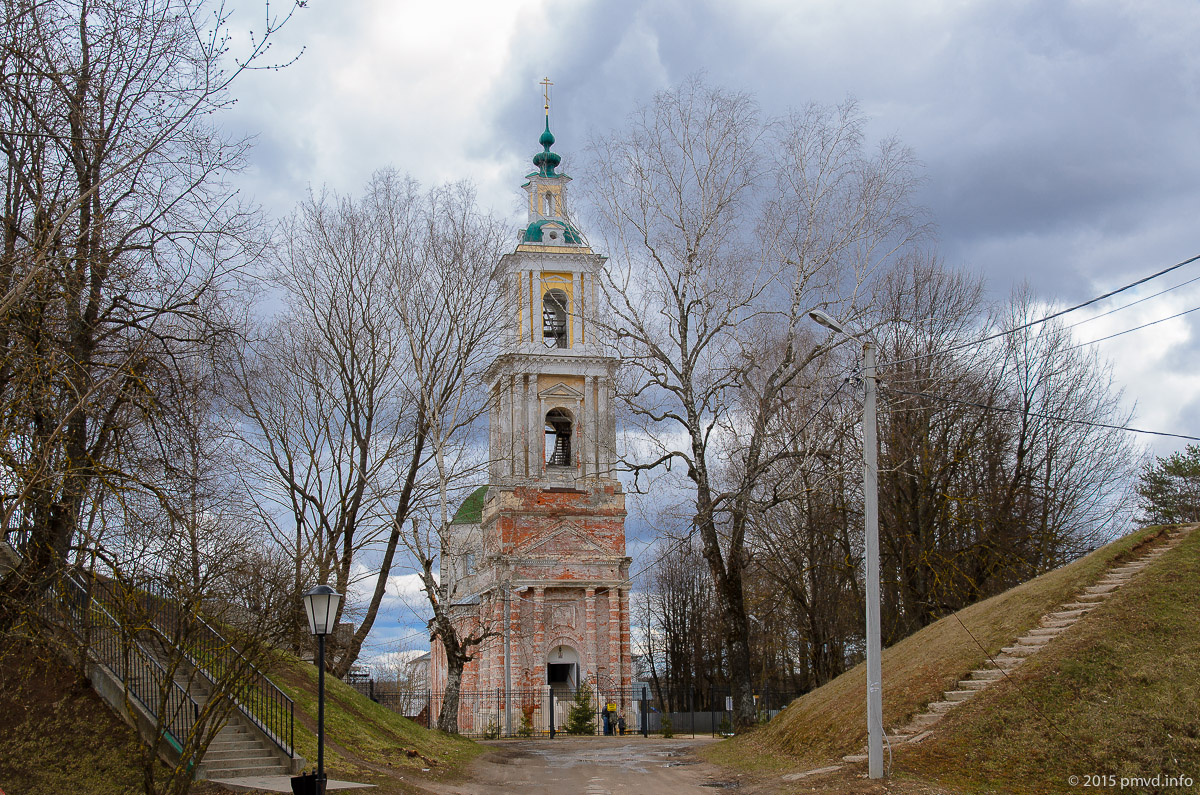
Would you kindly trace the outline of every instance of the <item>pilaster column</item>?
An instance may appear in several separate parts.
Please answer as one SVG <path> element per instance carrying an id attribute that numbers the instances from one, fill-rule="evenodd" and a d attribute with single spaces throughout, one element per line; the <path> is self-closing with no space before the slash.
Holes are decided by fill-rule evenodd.
<path id="1" fill-rule="evenodd" d="M 514 690 L 526 688 L 527 671 L 517 666 L 517 661 L 524 659 L 519 652 L 522 636 L 521 631 L 521 607 L 524 600 L 522 593 L 513 593 L 509 595 L 510 611 L 510 623 L 508 628 L 510 641 L 509 655 L 511 668 L 511 682 Z"/>
<path id="2" fill-rule="evenodd" d="M 544 671 L 546 651 L 544 647 L 545 641 L 545 634 L 544 587 L 537 587 L 534 591 L 534 612 L 533 616 L 534 634 L 533 664 L 534 670 Z M 538 683 L 544 684 L 544 681 Z"/>
<path id="3" fill-rule="evenodd" d="M 619 595 L 616 586 L 608 588 L 609 603 L 608 644 L 609 648 L 608 655 L 609 661 L 608 672 L 619 688 L 622 684 L 620 646 L 621 629 Z"/>
<path id="4" fill-rule="evenodd" d="M 521 410 L 517 412 L 522 428 L 522 436 L 524 440 L 524 477 L 530 478 L 534 476 L 533 462 L 534 446 L 533 428 L 530 427 L 530 414 L 529 405 L 536 401 L 536 376 L 526 374 L 523 378 L 524 405 L 521 406 Z"/>
<path id="5" fill-rule="evenodd" d="M 513 305 L 515 308 L 515 316 L 516 328 L 515 341 L 518 345 L 524 341 L 526 336 L 525 327 L 527 325 L 525 321 L 525 306 L 523 300 L 523 290 L 524 274 L 520 272 L 516 272 L 513 277 L 512 284 L 512 293 Z"/>
<path id="6" fill-rule="evenodd" d="M 532 270 L 527 272 L 528 290 L 525 298 L 530 314 L 527 332 L 529 343 L 534 344 L 539 342 L 538 336 L 541 326 L 540 285 L 536 277 L 536 273 Z"/>
<path id="7" fill-rule="evenodd" d="M 597 459 L 597 466 L 600 476 L 611 477 L 613 452 L 610 446 L 610 434 L 614 432 L 610 406 L 610 379 L 605 376 L 597 380 L 597 446 L 598 450 Z"/>
<path id="8" fill-rule="evenodd" d="M 513 396 L 515 385 L 515 376 L 510 374 L 502 376 L 499 380 L 499 404 L 497 413 L 499 429 L 498 447 L 490 452 L 492 456 L 499 459 L 497 470 L 502 478 L 509 478 L 513 475 L 514 457 L 512 410 Z"/>
<path id="9" fill-rule="evenodd" d="M 595 376 L 585 376 L 584 383 L 584 396 L 581 406 L 579 422 L 580 428 L 581 477 L 595 477 L 595 460 L 593 454 L 594 445 L 593 441 L 595 421 L 595 406 L 593 397 L 595 380 Z"/>
<path id="10" fill-rule="evenodd" d="M 620 588 L 620 599 L 621 617 L 619 633 L 621 648 L 621 658 L 622 662 L 621 673 L 621 683 L 624 687 L 632 682 L 632 664 L 630 652 L 630 631 L 629 608 L 630 588 Z"/>
<path id="11" fill-rule="evenodd" d="M 489 656 L 492 663 L 490 667 L 490 680 L 488 686 L 489 691 L 493 691 L 498 687 L 503 687 L 504 653 L 503 636 L 493 637 L 492 652 Z M 493 618 L 491 626 L 499 630 L 503 627 L 504 617 L 503 598 L 497 598 L 492 609 Z"/>
<path id="12" fill-rule="evenodd" d="M 596 657 L 596 644 L 595 587 L 587 587 L 585 591 L 585 622 L 584 635 L 585 647 L 584 651 L 587 657 L 587 665 L 592 673 L 596 673 L 598 669 L 598 661 Z"/>
<path id="13" fill-rule="evenodd" d="M 583 337 L 582 311 L 583 303 L 583 282 L 581 274 L 575 272 L 572 276 L 572 290 L 573 298 L 570 316 L 572 331 L 571 341 L 573 346 L 581 344 Z"/>
<path id="14" fill-rule="evenodd" d="M 540 400 L 538 396 L 538 376 L 535 372 L 529 375 L 529 388 L 527 409 L 530 434 L 530 466 L 529 477 L 534 478 L 542 478 L 545 456 L 545 421 L 540 410 Z"/>

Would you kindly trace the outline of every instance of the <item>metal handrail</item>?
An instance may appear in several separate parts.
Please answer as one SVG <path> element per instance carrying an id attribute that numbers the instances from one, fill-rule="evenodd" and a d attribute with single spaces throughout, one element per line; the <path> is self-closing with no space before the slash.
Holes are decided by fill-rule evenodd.
<path id="1" fill-rule="evenodd" d="M 231 694 L 230 698 L 235 707 L 289 757 L 294 759 L 294 701 L 258 669 L 201 616 L 195 615 L 205 631 L 200 648 L 180 647 L 187 659 L 214 686 L 218 680 L 211 669 L 214 658 L 224 671 L 238 665 L 251 672 L 250 680 L 240 694 Z M 149 611 L 152 625 L 159 637 L 174 646 L 174 641 L 154 619 L 167 614 L 162 606 L 175 603 L 168 597 L 153 593 L 143 587 L 143 592 L 154 599 L 153 609 Z M 23 548 L 30 535 L 28 527 L 7 527 L 3 541 L 19 556 L 24 557 Z M 138 649 L 138 654 L 160 669 L 166 671 L 154 656 L 131 637 L 130 641 Z M 86 598 L 87 589 L 68 571 L 65 578 Z M 121 624 L 94 598 L 88 601 L 100 610 L 116 627 Z M 136 699 L 157 717 L 157 713 L 140 694 L 135 694 Z M 199 707 L 188 692 L 182 691 L 194 706 L 193 715 L 199 715 Z M 177 701 L 173 690 L 168 702 Z M 173 688 L 182 690 L 176 682 L 172 681 Z M 105 662 L 117 674 L 117 669 Z M 84 620 L 82 616 L 76 616 L 76 620 Z"/>
<path id="2" fill-rule="evenodd" d="M 215 686 L 220 672 L 239 669 L 249 674 L 240 692 L 230 694 L 231 701 L 244 716 L 255 725 L 290 758 L 294 758 L 294 702 L 256 666 L 248 660 L 217 630 L 198 614 L 190 617 L 199 622 L 200 634 L 189 633 L 185 644 L 178 646 L 190 663 Z M 151 601 L 145 604 L 153 628 L 164 641 L 172 645 L 178 645 L 169 633 L 175 620 L 170 610 L 178 609 L 172 599 L 155 588 L 139 587 Z"/>
<path id="3" fill-rule="evenodd" d="M 89 649 L 96 658 L 121 680 L 130 696 L 160 722 L 164 737 L 177 752 L 182 752 L 187 737 L 193 730 L 200 713 L 200 705 L 190 693 L 171 677 L 163 665 L 133 637 L 127 637 L 127 644 L 120 639 L 121 624 L 102 604 L 90 598 L 86 588 L 67 572 L 54 588 L 55 595 L 76 624 L 75 631 L 81 633 L 87 631 L 91 639 Z M 160 700 L 164 691 L 163 683 L 168 681 L 171 685 L 166 690 L 166 718 L 159 714 Z M 97 628 L 104 630 L 98 638 L 90 631 Z"/>

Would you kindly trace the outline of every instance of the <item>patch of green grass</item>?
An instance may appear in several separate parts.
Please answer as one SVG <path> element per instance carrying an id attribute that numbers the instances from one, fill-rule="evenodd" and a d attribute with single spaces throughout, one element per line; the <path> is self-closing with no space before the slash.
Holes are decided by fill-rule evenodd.
<path id="1" fill-rule="evenodd" d="M 1134 548 L 1162 536 L 1161 528 L 1136 531 L 1078 560 L 996 596 L 970 606 L 927 627 L 883 651 L 884 723 L 889 729 L 902 726 L 929 703 L 936 700 L 966 672 L 978 667 L 1034 624 L 1040 616 L 1074 596 L 1082 588 L 1096 580 L 1114 562 L 1128 558 Z M 705 754 L 713 762 L 749 770 L 767 771 L 802 766 L 819 766 L 859 750 L 866 745 L 865 698 L 865 665 L 859 665 L 827 684 L 795 700 L 763 729 L 708 749 Z"/>
<path id="2" fill-rule="evenodd" d="M 367 776 L 374 766 L 413 770 L 432 766 L 431 773 L 440 777 L 457 772 L 464 764 L 486 749 L 470 740 L 438 731 L 425 729 L 405 717 L 374 702 L 340 680 L 326 675 L 325 731 L 327 740 L 325 752 L 326 768 L 338 776 Z M 295 742 L 297 753 L 305 757 L 310 767 L 315 765 L 317 746 L 316 734 L 318 675 L 316 667 L 288 655 L 277 654 L 273 679 L 294 700 L 297 713 Z M 353 758 L 348 758 L 329 744 L 343 747 Z M 420 756 L 408 756 L 408 750 L 415 750 Z M 435 764 L 431 766 L 422 757 L 433 760 Z"/>
<path id="3" fill-rule="evenodd" d="M 931 740 L 905 752 L 899 764 L 907 770 L 969 792 L 1052 793 L 1071 791 L 1070 776 L 1112 776 L 1117 785 L 1099 791 L 1119 791 L 1121 779 L 1191 776 L 1194 786 L 1128 785 L 1124 791 L 1191 792 L 1200 781 L 1200 638 L 1200 535 L 1198 531 L 1183 542 L 1011 675 L 1011 681 L 1001 682 L 943 718 Z"/>

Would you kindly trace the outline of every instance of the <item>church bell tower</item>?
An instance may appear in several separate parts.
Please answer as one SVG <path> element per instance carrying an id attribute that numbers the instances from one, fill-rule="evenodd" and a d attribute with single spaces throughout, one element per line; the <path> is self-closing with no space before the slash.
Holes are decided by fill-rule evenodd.
<path id="1" fill-rule="evenodd" d="M 484 644 L 464 674 L 464 689 L 538 689 L 568 691 L 585 682 L 605 697 L 623 702 L 632 676 L 629 633 L 629 569 L 624 530 L 624 494 L 614 474 L 615 444 L 613 392 L 617 361 L 607 353 L 594 315 L 599 305 L 598 281 L 605 258 L 593 252 L 571 219 L 567 190 L 570 178 L 558 170 L 561 159 L 553 150 L 547 95 L 545 129 L 525 183 L 529 217 L 513 251 L 501 258 L 497 271 L 509 302 L 501 352 L 487 371 L 491 404 L 489 419 L 490 485 L 471 496 L 483 506 L 459 510 L 465 519 L 462 536 L 479 538 L 471 591 L 479 595 L 479 608 L 507 630 Z"/>

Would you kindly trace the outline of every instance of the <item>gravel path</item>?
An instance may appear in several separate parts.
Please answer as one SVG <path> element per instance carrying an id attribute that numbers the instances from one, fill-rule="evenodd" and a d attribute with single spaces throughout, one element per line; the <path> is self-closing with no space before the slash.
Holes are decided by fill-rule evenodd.
<path id="1" fill-rule="evenodd" d="M 740 788 L 736 776 L 698 759 L 694 750 L 715 741 L 709 738 L 662 739 L 634 737 L 557 738 L 553 740 L 503 741 L 487 743 L 493 750 L 479 757 L 470 767 L 468 781 L 454 785 L 436 785 L 433 790 L 444 795 L 475 795 L 517 792 L 521 795 L 605 795 L 623 793 L 642 795 L 674 795 L 692 793 L 736 792 Z"/>

